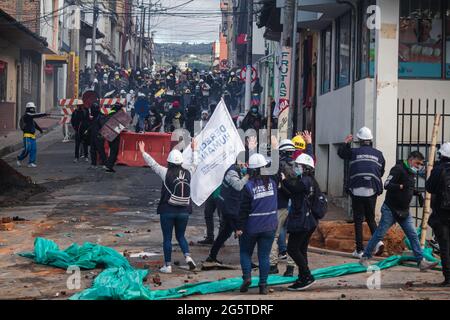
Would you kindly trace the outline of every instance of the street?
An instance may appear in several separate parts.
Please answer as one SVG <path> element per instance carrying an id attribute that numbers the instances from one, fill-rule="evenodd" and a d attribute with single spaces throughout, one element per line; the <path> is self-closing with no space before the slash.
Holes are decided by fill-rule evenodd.
<path id="1" fill-rule="evenodd" d="M 20 252 L 33 250 L 33 243 L 36 236 L 53 240 L 63 249 L 75 242 L 79 244 L 90 242 L 110 247 L 122 254 L 125 250 L 129 253 L 149 252 L 156 254 L 145 259 L 129 258 L 134 268 L 149 268 L 152 273 L 147 284 L 154 290 L 171 288 L 187 284 L 241 276 L 238 244 L 235 239 L 228 240 L 218 257 L 226 264 L 233 266 L 235 270 L 188 271 L 178 245 L 174 239 L 174 272 L 170 274 L 160 274 L 162 285 L 156 288 L 150 279 L 163 263 L 162 252 L 162 236 L 156 209 L 160 194 L 161 180 L 147 168 L 117 167 L 117 174 L 110 174 L 98 169 L 90 169 L 88 162 L 73 163 L 73 142 L 63 143 L 60 130 L 55 130 L 38 140 L 38 168 L 21 167 L 17 170 L 30 177 L 38 184 L 46 188 L 46 192 L 35 195 L 22 203 L 0 208 L 0 217 L 18 216 L 29 221 L 16 222 L 13 231 L 0 231 L 0 299 L 66 299 L 75 293 L 91 286 L 93 279 L 103 270 L 99 269 L 82 271 L 81 288 L 77 290 L 69 290 L 66 283 L 69 276 L 65 270 L 38 264 L 28 259 L 17 256 Z M 381 272 L 381 289 L 369 290 L 366 284 L 370 274 L 363 273 L 318 281 L 312 289 L 304 293 L 287 291 L 285 286 L 274 286 L 268 296 L 257 295 L 257 289 L 251 289 L 247 295 L 236 291 L 202 296 L 191 296 L 183 299 L 217 299 L 230 300 L 253 299 L 427 299 L 450 299 L 449 289 L 436 287 L 442 276 L 440 271 L 419 272 L 417 268 L 399 266 Z M 202 209 L 196 208 L 190 218 L 186 234 L 187 242 L 194 243 L 204 238 L 205 224 Z M 319 268 L 358 261 L 352 258 L 314 253 L 309 253 L 311 270 Z M 198 264 L 207 257 L 209 247 L 191 244 L 191 254 Z M 15 152 L 4 158 L 10 165 L 15 166 Z M 283 264 L 279 271 L 284 272 Z M 216 217 L 216 235 L 218 222 Z"/>

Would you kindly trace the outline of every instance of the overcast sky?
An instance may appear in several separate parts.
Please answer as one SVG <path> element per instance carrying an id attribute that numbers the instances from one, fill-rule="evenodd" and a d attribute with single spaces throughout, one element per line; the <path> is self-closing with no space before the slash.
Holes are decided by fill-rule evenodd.
<path id="1" fill-rule="evenodd" d="M 220 0 L 195 0 L 186 5 L 169 11 L 171 14 L 175 14 L 176 16 L 156 14 L 151 17 L 151 30 L 156 31 L 155 36 L 155 42 L 159 43 L 178 42 L 176 43 L 185 42 L 195 43 L 208 42 L 212 42 L 217 40 L 219 36 L 219 28 L 221 23 L 220 6 Z M 170 8 L 187 2 L 189 0 L 161 0 L 160 3 L 163 8 Z M 181 13 L 185 16 L 180 16 Z"/>

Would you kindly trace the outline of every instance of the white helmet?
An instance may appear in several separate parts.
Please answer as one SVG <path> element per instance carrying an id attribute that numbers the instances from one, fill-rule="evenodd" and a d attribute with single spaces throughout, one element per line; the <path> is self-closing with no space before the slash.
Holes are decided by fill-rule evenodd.
<path id="1" fill-rule="evenodd" d="M 167 160 L 170 163 L 177 165 L 181 165 L 183 162 L 183 157 L 182 153 L 178 150 L 172 150 L 169 154 Z"/>
<path id="2" fill-rule="evenodd" d="M 439 152 L 443 157 L 450 158 L 450 142 L 447 142 L 443 144 L 440 149 Z"/>
<path id="3" fill-rule="evenodd" d="M 254 153 L 256 154 L 251 155 L 249 159 L 249 168 L 252 169 L 256 169 L 264 167 L 269 163 L 263 155 L 258 153 Z"/>
<path id="4" fill-rule="evenodd" d="M 309 155 L 305 153 L 303 153 L 297 157 L 295 161 L 296 164 L 305 165 L 306 165 L 312 168 L 315 168 L 315 166 L 313 158 Z"/>
<path id="5" fill-rule="evenodd" d="M 122 89 L 120 92 L 120 94 L 126 94 L 126 91 Z"/>
<path id="6" fill-rule="evenodd" d="M 34 103 L 35 102 L 28 102 L 26 105 L 27 110 L 28 108 L 32 108 L 36 109 L 36 107 Z"/>
<path id="7" fill-rule="evenodd" d="M 371 130 L 365 126 L 358 131 L 357 135 L 356 135 L 358 139 L 363 140 L 373 140 L 373 136 Z"/>
<path id="8" fill-rule="evenodd" d="M 283 139 L 280 144 L 279 151 L 296 151 L 295 146 L 291 140 L 289 139 Z"/>
<path id="9" fill-rule="evenodd" d="M 134 89 L 133 91 L 132 89 L 128 92 L 133 95 L 134 93 Z"/>

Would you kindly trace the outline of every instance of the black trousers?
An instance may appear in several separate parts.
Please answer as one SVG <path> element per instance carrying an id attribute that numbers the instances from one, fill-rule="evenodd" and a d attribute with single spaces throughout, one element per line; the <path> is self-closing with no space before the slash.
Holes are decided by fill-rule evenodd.
<path id="1" fill-rule="evenodd" d="M 106 164 L 105 164 L 107 168 L 112 169 L 114 166 L 117 159 L 118 154 L 119 150 L 120 142 L 120 135 L 112 141 L 110 142 L 109 143 L 110 153 L 108 159 L 106 160 Z"/>
<path id="2" fill-rule="evenodd" d="M 216 259 L 219 252 L 224 243 L 230 238 L 234 231 L 233 224 L 231 223 L 231 219 L 226 216 L 222 216 L 222 226 L 219 231 L 219 233 L 213 244 L 212 248 L 211 248 L 209 256 L 214 259 Z"/>
<path id="3" fill-rule="evenodd" d="M 299 269 L 299 279 L 304 279 L 311 276 L 310 270 L 308 266 L 308 262 L 307 251 L 310 239 L 316 228 L 310 231 L 301 232 L 289 233 L 289 238 L 287 248 L 288 253 L 297 265 Z"/>
<path id="4" fill-rule="evenodd" d="M 443 273 L 445 280 L 450 281 L 450 225 L 446 224 L 440 224 L 435 228 L 433 228 L 435 235 L 439 245 Z"/>
<path id="5" fill-rule="evenodd" d="M 206 201 L 205 204 L 204 214 L 205 218 L 207 232 L 207 238 L 210 239 L 214 239 L 214 212 L 217 210 L 219 217 L 220 225 L 219 229 L 223 229 L 222 216 L 218 206 L 217 205 L 217 200 L 213 198 L 212 194 Z"/>
<path id="6" fill-rule="evenodd" d="M 84 139 L 83 135 L 79 132 L 76 132 L 75 137 L 75 158 L 78 159 L 80 158 L 80 147 L 82 147 L 82 150 L 83 156 L 87 158 L 88 156 L 88 144 L 89 146 L 87 139 Z"/>
<path id="7" fill-rule="evenodd" d="M 375 195 L 371 197 L 364 197 L 352 196 L 352 201 L 353 215 L 355 230 L 355 234 L 356 250 L 359 252 L 364 251 L 363 236 L 363 225 L 364 219 L 368 225 L 372 235 L 373 235 L 377 227 L 375 219 L 375 209 L 377 196 Z"/>
<path id="8" fill-rule="evenodd" d="M 90 149 L 91 161 L 91 165 L 96 166 L 97 162 L 98 156 L 100 156 L 101 165 L 104 165 L 106 162 L 106 155 L 104 147 L 104 139 L 99 137 L 91 137 L 91 145 Z"/>

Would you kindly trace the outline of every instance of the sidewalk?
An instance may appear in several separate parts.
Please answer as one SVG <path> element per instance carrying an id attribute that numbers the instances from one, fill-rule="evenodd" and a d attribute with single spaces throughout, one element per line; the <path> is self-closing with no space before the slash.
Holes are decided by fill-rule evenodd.
<path id="1" fill-rule="evenodd" d="M 21 149 L 23 146 L 23 133 L 19 128 L 17 130 L 2 134 L 0 137 L 0 158 Z M 59 122 L 61 118 L 60 109 L 53 109 L 47 117 L 41 118 L 35 120 L 44 131 L 43 135 L 37 132 L 37 139 L 39 139 L 43 136 L 47 134 L 56 128 L 60 126 Z"/>

